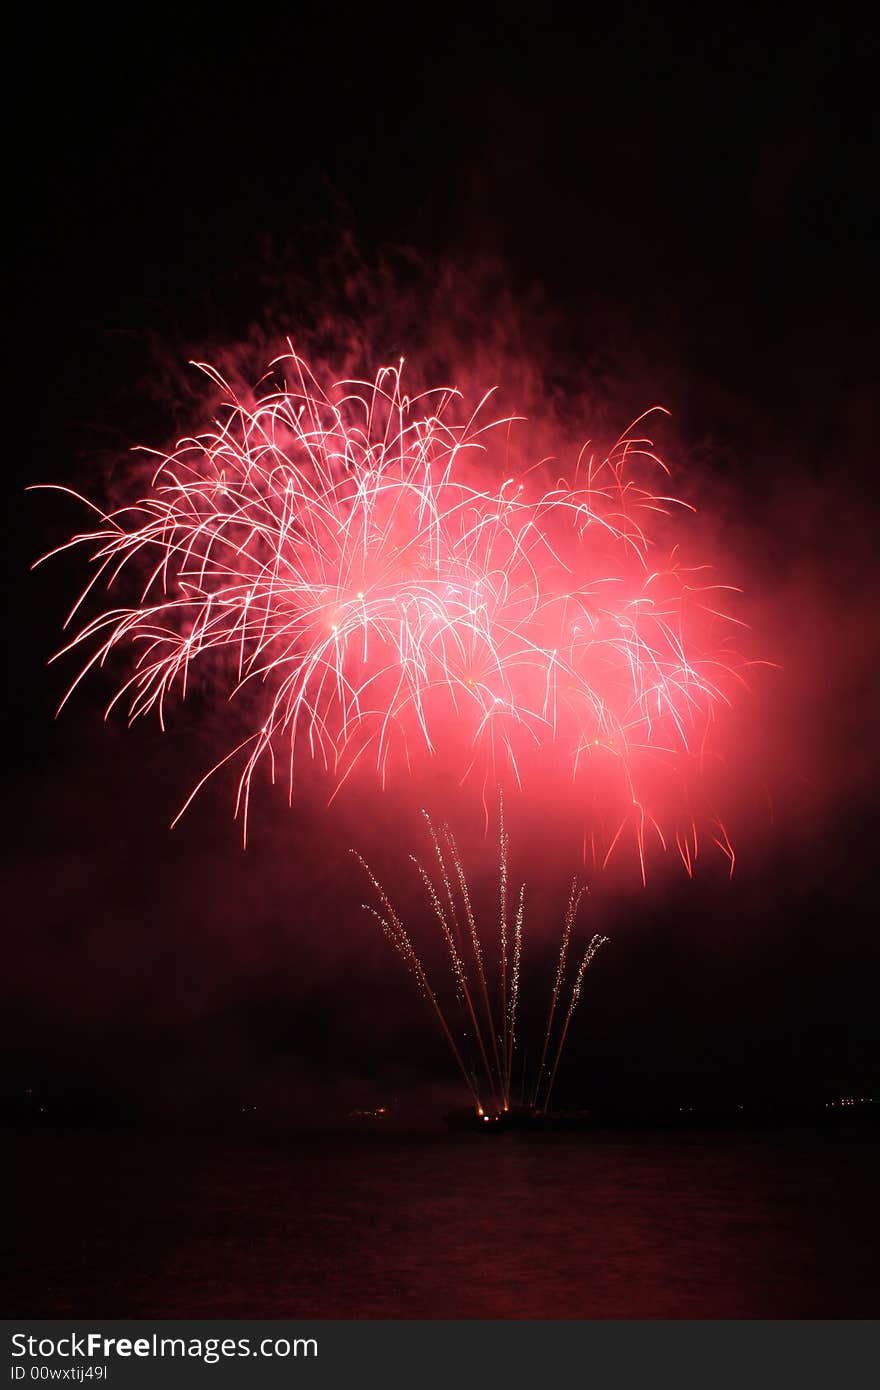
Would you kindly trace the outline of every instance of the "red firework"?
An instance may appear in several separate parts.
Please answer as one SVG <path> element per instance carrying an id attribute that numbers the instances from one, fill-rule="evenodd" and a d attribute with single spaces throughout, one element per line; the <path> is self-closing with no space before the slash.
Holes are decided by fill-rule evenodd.
<path id="1" fill-rule="evenodd" d="M 302 760 L 315 758 L 334 777 L 334 794 L 359 764 L 372 763 L 383 784 L 420 752 L 457 758 L 462 780 L 527 782 L 537 757 L 579 782 L 589 842 L 601 863 L 631 834 L 644 880 L 647 843 L 676 848 L 689 872 L 700 846 L 695 787 L 708 733 L 746 666 L 733 644 L 740 623 L 722 611 L 722 586 L 659 543 L 670 513 L 688 509 L 652 482 L 668 471 L 636 424 L 602 459 L 583 449 L 564 475 L 554 478 L 545 462 L 509 474 L 506 422 L 487 418 L 488 394 L 456 423 L 462 397 L 450 387 L 407 396 L 400 366 L 380 368 L 373 381 L 343 381 L 324 390 L 293 348 L 271 366 L 284 385 L 243 401 L 211 367 L 202 367 L 224 394 L 215 425 L 162 455 L 143 490 L 109 511 L 91 505 L 98 522 L 58 549 L 86 546 L 95 571 L 67 623 L 101 590 L 126 597 L 87 620 L 64 649 L 89 653 L 65 700 L 86 673 L 120 648 L 131 664 L 109 707 L 123 703 L 131 720 L 182 699 L 198 674 L 223 698 L 256 696 L 245 705 L 253 727 L 201 780 L 238 754 L 241 759 L 236 808 L 246 827 L 251 788 L 259 766 L 285 778 L 291 798 Z M 709 836 L 734 863 L 730 840 L 717 814 L 705 813 Z"/>

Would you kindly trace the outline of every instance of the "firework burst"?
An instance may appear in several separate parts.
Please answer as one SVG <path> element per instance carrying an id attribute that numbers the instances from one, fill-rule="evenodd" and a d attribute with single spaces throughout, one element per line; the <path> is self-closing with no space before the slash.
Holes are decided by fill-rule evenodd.
<path id="1" fill-rule="evenodd" d="M 486 788 L 527 778 L 536 757 L 580 783 L 591 857 L 601 864 L 625 841 L 635 845 L 642 879 L 649 845 L 677 849 L 689 873 L 701 847 L 691 771 L 700 762 L 709 730 L 746 666 L 734 646 L 738 623 L 722 611 L 722 587 L 654 539 L 660 518 L 685 507 L 656 485 L 667 470 L 637 425 L 603 458 L 584 449 L 556 479 L 542 463 L 510 474 L 502 424 L 488 413 L 489 394 L 470 412 L 452 387 L 407 396 L 401 365 L 380 369 L 373 380 L 320 385 L 293 347 L 272 365 L 273 386 L 244 398 L 205 365 L 223 400 L 215 425 L 158 456 L 148 482 L 112 510 L 91 506 L 97 521 L 59 548 L 87 550 L 94 573 L 67 620 L 75 632 L 63 652 L 81 654 L 83 663 L 64 701 L 88 672 L 120 653 L 122 675 L 109 706 L 123 706 L 130 721 L 153 712 L 164 727 L 167 708 L 199 683 L 219 700 L 237 700 L 250 727 L 197 784 L 186 806 L 214 770 L 238 758 L 237 807 L 246 834 L 250 794 L 259 768 L 286 784 L 291 799 L 304 763 L 315 759 L 331 776 L 334 795 L 359 766 L 372 766 L 382 784 L 421 754 L 448 756 L 462 775 Z M 734 861 L 729 836 L 711 809 L 702 817 L 711 839 Z M 507 886 L 501 881 L 503 972 L 507 971 Z M 503 1010 L 501 1048 L 510 1048 L 507 1012 Z M 450 913 L 450 884 L 441 887 Z"/>

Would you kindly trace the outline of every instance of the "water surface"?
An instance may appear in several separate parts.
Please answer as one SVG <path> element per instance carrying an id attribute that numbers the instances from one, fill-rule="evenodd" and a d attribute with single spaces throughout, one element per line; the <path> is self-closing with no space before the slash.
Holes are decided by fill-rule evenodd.
<path id="1" fill-rule="evenodd" d="M 878 1139 L 819 1135 L 514 1134 L 241 1138 L 43 1134 L 14 1139 L 16 1212 L 8 1314 L 123 1317 L 598 1318 L 866 1317 L 878 1315 Z"/>

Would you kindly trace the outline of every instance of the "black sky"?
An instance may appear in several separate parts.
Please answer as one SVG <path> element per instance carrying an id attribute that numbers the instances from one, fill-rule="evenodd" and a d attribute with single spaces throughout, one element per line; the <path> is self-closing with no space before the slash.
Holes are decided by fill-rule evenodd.
<path id="1" fill-rule="evenodd" d="M 148 1108 L 225 1104 L 242 1095 L 312 1094 L 328 1078 L 339 1104 L 443 1077 L 414 1000 L 387 1022 L 382 942 L 356 962 L 328 927 L 321 892 L 357 893 L 322 850 L 322 831 L 304 810 L 286 828 L 297 857 L 269 845 L 242 860 L 225 804 L 210 806 L 170 838 L 189 746 L 184 728 L 171 754 L 152 729 L 103 728 L 97 691 L 53 723 L 62 680 L 44 664 L 57 641 L 71 570 L 29 576 L 31 561 L 70 524 L 70 514 L 22 490 L 31 482 L 92 480 L 113 452 L 171 427 L 155 359 L 184 360 L 193 344 L 233 343 L 266 317 L 286 273 L 293 307 L 319 301 L 345 237 L 366 264 L 403 264 L 407 247 L 424 281 L 453 261 L 462 275 L 490 263 L 498 288 L 542 327 L 540 353 L 560 382 L 589 370 L 619 410 L 643 408 L 645 392 L 674 406 L 677 437 L 705 468 L 766 583 L 817 596 L 828 641 L 808 736 L 836 745 L 833 777 L 826 758 L 806 770 L 834 781 L 823 814 L 797 835 L 789 827 L 734 887 L 666 888 L 657 900 L 630 905 L 625 951 L 603 963 L 578 1054 L 602 1071 L 592 1090 L 823 1093 L 868 1086 L 877 1074 L 875 887 L 876 654 L 875 461 L 877 128 L 867 42 L 845 10 L 776 27 L 737 11 L 675 26 L 664 12 L 597 19 L 489 8 L 428 16 L 297 7 L 236 16 L 72 17 L 25 20 L 7 59 L 15 92 L 6 161 L 13 361 L 7 415 L 15 443 L 5 455 L 10 591 L 6 786 L 8 1081 L 129 1095 Z M 792 496 L 792 524 L 759 548 L 748 518 Z"/>

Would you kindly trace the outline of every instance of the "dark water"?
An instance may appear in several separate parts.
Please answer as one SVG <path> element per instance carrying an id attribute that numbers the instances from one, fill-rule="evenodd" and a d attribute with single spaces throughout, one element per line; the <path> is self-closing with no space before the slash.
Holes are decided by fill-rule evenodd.
<path id="1" fill-rule="evenodd" d="M 236 1140 L 42 1134 L 13 1141 L 17 1204 L 8 1313 L 42 1316 L 241 1316 L 578 1318 L 583 1317 L 862 1317 L 880 1314 L 878 1286 L 878 1143 L 874 1139 L 752 1135 L 357 1136 L 353 1138 Z"/>

